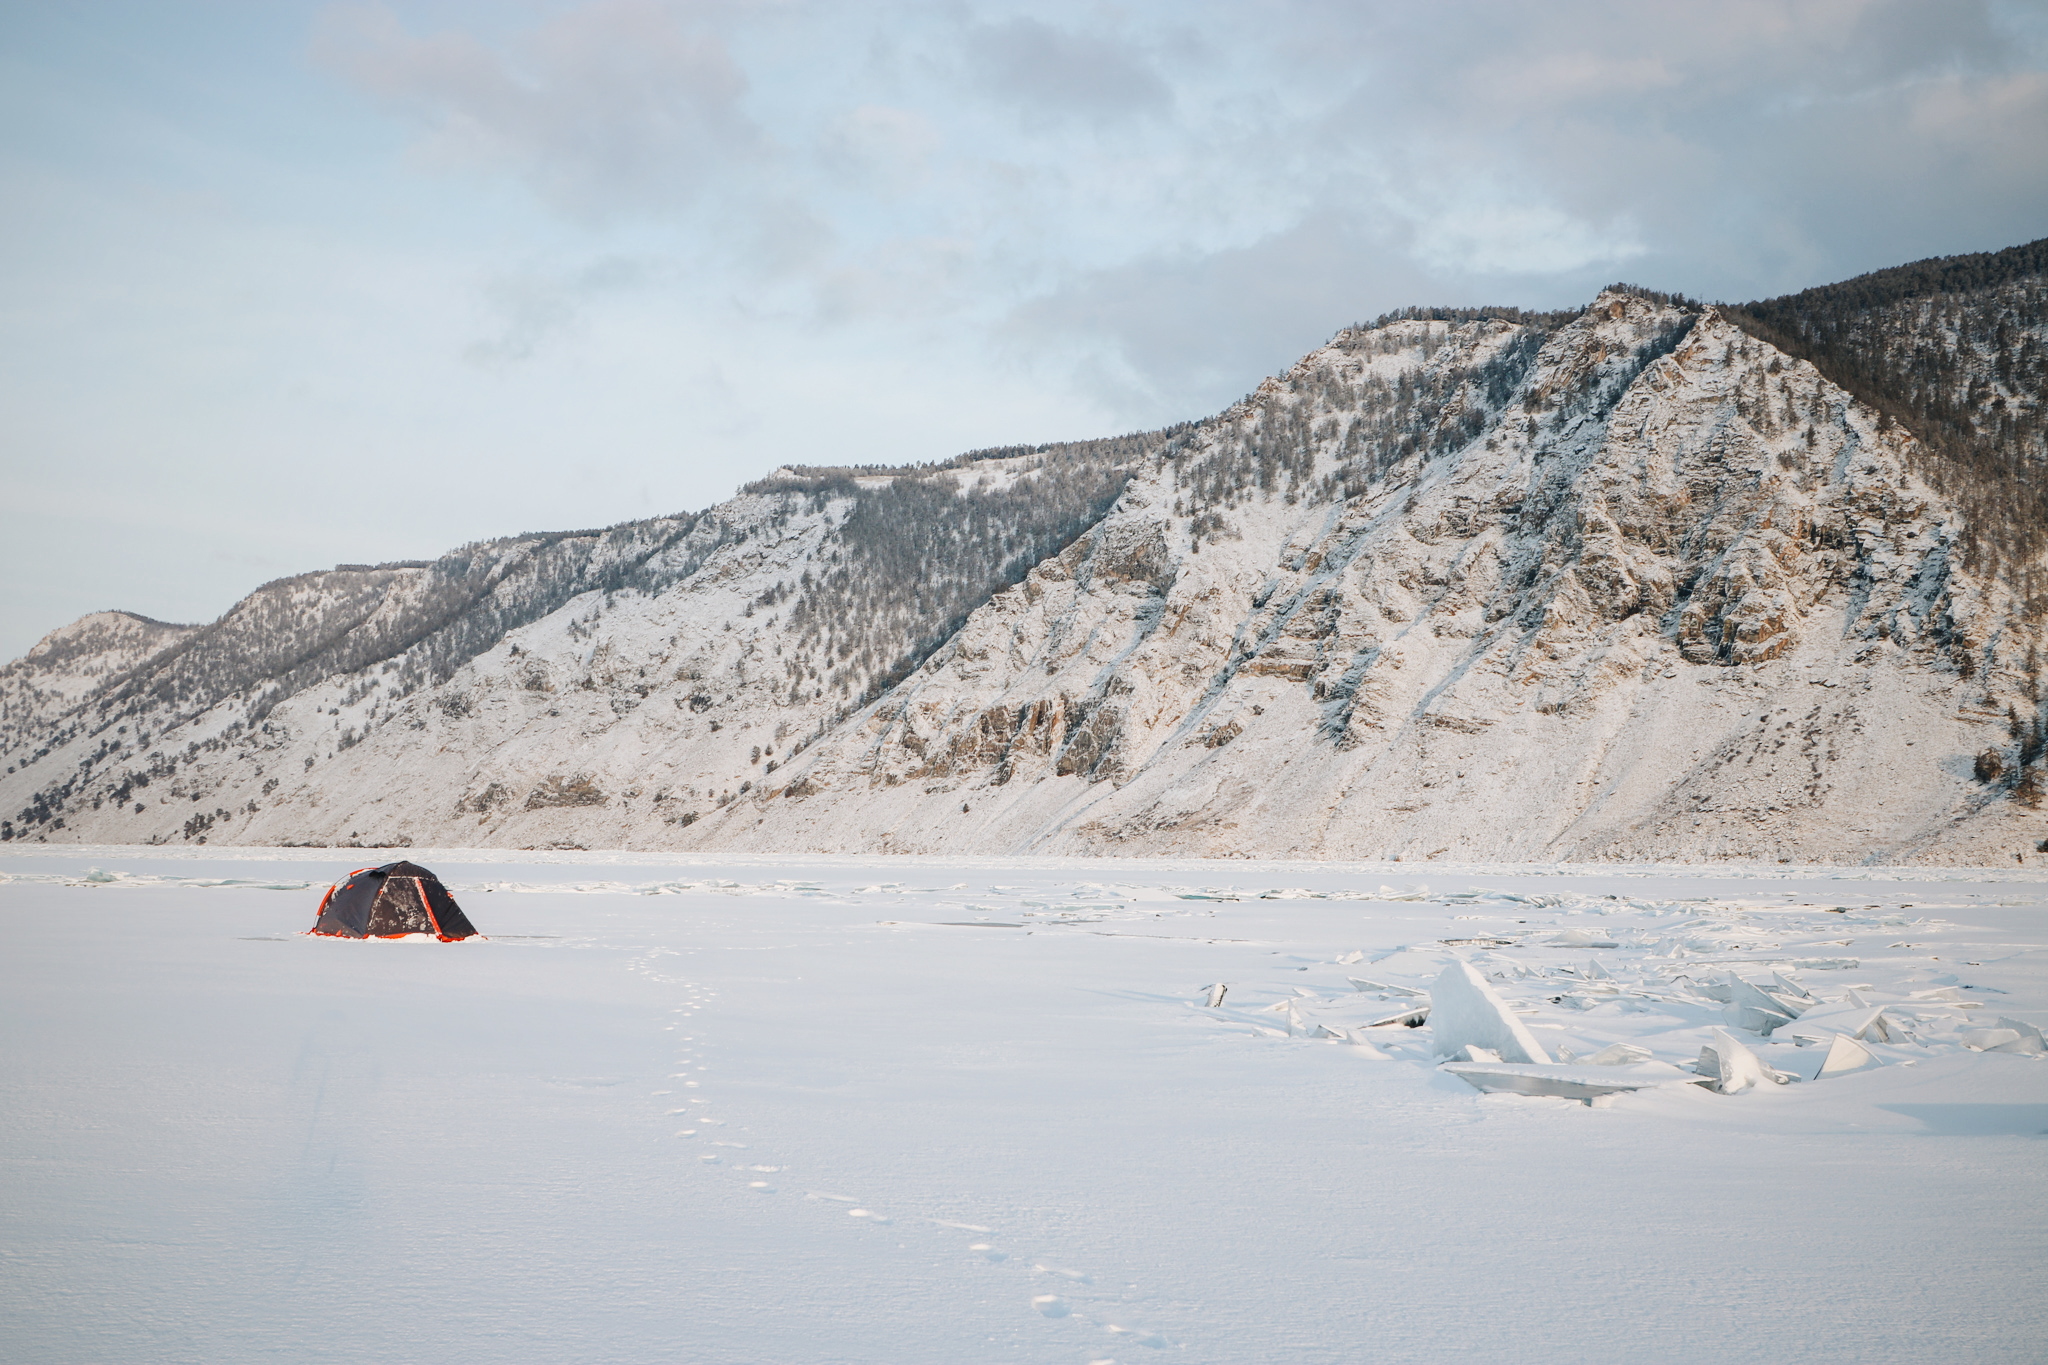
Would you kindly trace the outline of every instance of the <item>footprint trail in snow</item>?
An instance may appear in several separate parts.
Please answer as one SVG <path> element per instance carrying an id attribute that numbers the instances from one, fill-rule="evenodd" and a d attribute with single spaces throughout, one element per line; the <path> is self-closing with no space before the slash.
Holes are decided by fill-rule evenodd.
<path id="1" fill-rule="evenodd" d="M 1019 1259 L 989 1238 L 996 1234 L 992 1225 L 965 1223 L 920 1213 L 909 1214 L 900 1229 L 895 1216 L 854 1195 L 808 1189 L 802 1201 L 870 1227 L 897 1228 L 901 1236 L 970 1238 L 963 1246 L 968 1258 L 995 1273 L 1023 1276 L 1016 1295 L 1025 1313 L 1043 1322 L 1048 1330 L 1058 1328 L 1104 1334 L 1156 1350 L 1170 1344 L 1163 1333 L 1133 1324 L 1122 1294 L 1095 1291 L 1095 1276 L 1039 1257 Z M 674 1131 L 675 1138 L 695 1141 L 697 1169 L 729 1171 L 749 1195 L 775 1195 L 780 1187 L 762 1175 L 789 1175 L 788 1165 L 732 1160 L 735 1153 L 753 1150 L 753 1144 L 709 1135 L 727 1122 L 685 1105 L 666 1109 L 667 1117 L 688 1116 L 692 1126 Z M 688 1090 L 700 1090 L 709 1066 L 699 1032 L 680 1034 L 670 1079 Z M 713 996 L 693 983 L 683 983 L 688 1003 L 670 1010 L 676 1021 L 666 1026 L 669 1031 L 699 1026 L 689 1023 Z M 714 1104 L 710 1095 L 689 1095 L 690 1104 Z M 1095 1357 L 1087 1365 L 1116 1365 L 1114 1359 Z M 675 1090 L 656 1090 L 655 1097 L 673 1098 Z"/>

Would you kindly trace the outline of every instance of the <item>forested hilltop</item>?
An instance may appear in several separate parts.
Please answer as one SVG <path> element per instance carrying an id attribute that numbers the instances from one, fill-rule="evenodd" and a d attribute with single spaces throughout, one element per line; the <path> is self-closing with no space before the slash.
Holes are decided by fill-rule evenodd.
<path id="1" fill-rule="evenodd" d="M 1762 339 L 1811 363 L 1830 380 L 1914 434 L 1923 451 L 1915 467 L 1967 507 L 1970 553 L 2014 573 L 2037 569 L 2048 540 L 2048 481 L 2039 476 L 2048 455 L 2043 403 L 2048 400 L 2048 352 L 2039 325 L 2048 308 L 2048 239 L 2002 251 L 1930 259 L 1730 310 L 1730 316 Z M 2030 578 L 2029 594 L 2039 597 L 2048 585 Z"/>
<path id="2" fill-rule="evenodd" d="M 2047 835 L 2040 677 L 2048 599 L 2048 438 L 2042 428 L 2048 241 L 1996 253 L 1931 260 L 1739 307 L 1618 285 L 1580 311 L 1411 308 L 1350 328 L 1218 416 L 1156 433 L 970 454 L 902 469 L 786 467 L 706 512 L 469 545 L 431 562 L 343 567 L 270 583 L 203 628 L 103 612 L 65 629 L 0 674 L 0 839 L 295 843 L 1588 858 L 2028 859 Z"/>

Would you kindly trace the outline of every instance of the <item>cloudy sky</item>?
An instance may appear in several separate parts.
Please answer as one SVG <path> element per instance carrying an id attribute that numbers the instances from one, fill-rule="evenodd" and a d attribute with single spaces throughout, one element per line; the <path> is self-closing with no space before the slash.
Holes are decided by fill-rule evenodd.
<path id="1" fill-rule="evenodd" d="M 176 621 L 209 619 L 263 580 L 336 562 L 425 557 L 470 539 L 701 508 L 782 462 L 911 462 L 990 445 L 1108 434 L 1213 412 L 1344 324 L 1410 303 L 1569 304 L 1618 278 L 1722 300 L 1766 296 L 1929 255 L 1995 249 L 2048 234 L 2048 2 L 1384 3 L 1278 0 L 1004 4 L 967 0 L 429 0 L 334 4 L 281 0 L 0 0 L 0 658 L 83 612 L 113 605 Z"/>

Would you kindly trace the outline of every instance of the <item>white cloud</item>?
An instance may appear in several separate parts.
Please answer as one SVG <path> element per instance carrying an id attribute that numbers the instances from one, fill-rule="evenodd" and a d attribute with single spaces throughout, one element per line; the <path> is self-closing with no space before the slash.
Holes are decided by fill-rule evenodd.
<path id="1" fill-rule="evenodd" d="M 1106 124 L 1144 114 L 1164 113 L 1174 102 L 1169 85 L 1135 46 L 1115 35 L 1062 28 L 1025 14 L 999 21 L 972 25 L 965 34 L 970 76 L 987 93 L 1014 104 L 1028 119 Z"/>
<path id="2" fill-rule="evenodd" d="M 1432 202 L 1392 194 L 1388 201 L 1414 225 L 1414 259 L 1438 276 L 1541 276 L 1573 273 L 1596 267 L 1606 271 L 1645 254 L 1646 249 L 1633 225 L 1622 215 L 1597 223 L 1542 202 L 1540 195 L 1477 179 L 1445 188 Z"/>
<path id="3" fill-rule="evenodd" d="M 575 218 L 596 221 L 622 214 L 668 211 L 694 201 L 736 164 L 770 155 L 768 143 L 740 105 L 749 83 L 720 36 L 690 23 L 686 9 L 649 0 L 601 0 L 564 11 L 502 50 L 461 32 L 416 36 L 395 13 L 380 4 L 331 10 L 316 45 L 316 55 L 356 83 L 425 124 L 417 152 L 427 163 L 453 168 L 506 168 L 520 176 L 550 205 Z"/>
<path id="4" fill-rule="evenodd" d="M 235 7 L 140 7 L 120 26 L 28 6 L 0 63 L 0 277 L 15 305 L 0 322 L 11 489 L 50 508 L 130 499 L 171 538 L 217 514 L 246 524 L 256 555 L 342 559 L 425 553 L 471 535 L 608 519 L 705 501 L 783 461 L 928 459 L 970 446 L 1082 436 L 1213 412 L 1343 324 L 1410 303 L 1571 304 L 1617 276 L 1706 297 L 1754 298 L 1927 255 L 1995 248 L 2040 235 L 2048 202 L 2048 15 L 2016 0 L 1724 0 L 1713 5 L 1475 0 L 883 0 L 858 6 L 817 0 L 402 0 L 335 7 L 279 39 L 317 0 L 278 0 L 259 25 Z M 28 583 L 49 564 L 115 563 L 132 523 L 31 518 L 0 580 Z M 327 495 L 336 467 L 417 490 L 400 520 Z M 301 80 L 305 41 L 332 83 Z M 24 58 L 41 27 L 72 34 Z"/>
<path id="5" fill-rule="evenodd" d="M 866 103 L 847 111 L 827 127 L 820 139 L 820 156 L 828 169 L 860 185 L 887 194 L 903 194 L 921 187 L 929 176 L 932 159 L 942 146 L 942 139 L 932 123 L 917 111 Z"/>
<path id="6" fill-rule="evenodd" d="M 566 274 L 548 271 L 502 272 L 486 282 L 480 290 L 488 334 L 469 343 L 462 351 L 465 361 L 493 370 L 530 360 L 547 341 L 573 331 L 583 322 L 586 305 L 600 295 L 640 287 L 653 272 L 648 263 L 619 256 L 607 256 Z"/>

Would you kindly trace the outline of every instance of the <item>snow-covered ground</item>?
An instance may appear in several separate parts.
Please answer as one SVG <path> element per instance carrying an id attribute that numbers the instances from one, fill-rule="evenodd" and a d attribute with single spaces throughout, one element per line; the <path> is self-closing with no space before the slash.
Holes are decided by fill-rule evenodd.
<path id="1" fill-rule="evenodd" d="M 2048 1060 L 2024 1051 L 2048 1013 L 2048 882 L 2032 871 L 1572 868 L 944 859 L 718 859 L 405 851 L 444 875 L 488 942 L 368 943 L 301 938 L 325 882 L 380 855 L 337 851 L 46 848 L 1 855 L 0 1071 L 0 1354 L 21 1361 L 826 1362 L 2039 1361 L 2048 1335 Z M 1799 1079 L 1723 1096 L 1689 1083 L 1599 1101 L 1481 1093 L 1437 1066 L 1431 1026 L 1370 1028 L 1465 958 L 1553 1058 L 1631 1043 L 1687 1066 L 1745 998 L 1726 973 L 1807 1016 L 1863 1031 L 1875 1066 L 1815 1080 L 1825 1047 L 1737 1032 L 1765 1065 Z"/>

